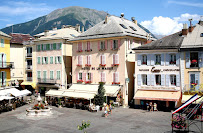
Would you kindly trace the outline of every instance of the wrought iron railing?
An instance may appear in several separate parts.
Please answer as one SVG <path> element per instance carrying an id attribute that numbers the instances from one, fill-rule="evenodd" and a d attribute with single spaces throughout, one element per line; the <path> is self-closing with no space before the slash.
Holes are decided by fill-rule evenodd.
<path id="1" fill-rule="evenodd" d="M 200 85 L 193 83 L 195 84 L 187 84 L 184 86 L 182 91 L 185 92 L 193 92 L 200 93 L 198 92 L 203 93 L 203 84 L 200 84 Z"/>
<path id="2" fill-rule="evenodd" d="M 0 68 L 14 68 L 14 62 L 0 62 Z"/>
<path id="3" fill-rule="evenodd" d="M 38 83 L 42 83 L 55 84 L 57 83 L 57 80 L 55 79 L 42 78 L 38 78 Z"/>
<path id="4" fill-rule="evenodd" d="M 27 52 L 26 57 L 32 57 L 32 53 L 28 53 Z"/>

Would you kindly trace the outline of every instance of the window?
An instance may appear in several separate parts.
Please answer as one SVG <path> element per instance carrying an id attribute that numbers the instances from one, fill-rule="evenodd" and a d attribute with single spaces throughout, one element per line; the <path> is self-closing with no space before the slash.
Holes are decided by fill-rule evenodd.
<path id="1" fill-rule="evenodd" d="M 78 43 L 77 48 L 77 52 L 82 52 L 82 43 L 80 43 L 82 42 Z"/>
<path id="2" fill-rule="evenodd" d="M 87 50 L 85 51 L 91 51 L 91 49 L 90 42 L 87 42 Z"/>
<path id="3" fill-rule="evenodd" d="M 113 49 L 118 49 L 118 40 L 113 40 Z"/>
<path id="4" fill-rule="evenodd" d="M 91 81 L 91 73 L 87 73 L 87 81 Z"/>
<path id="5" fill-rule="evenodd" d="M 100 66 L 106 66 L 106 60 L 105 55 L 101 55 L 100 58 Z"/>
<path id="6" fill-rule="evenodd" d="M 200 82 L 199 83 L 200 79 L 200 73 L 198 72 L 190 72 L 190 79 L 189 77 L 190 83 L 190 88 L 194 88 L 194 86 L 198 85 Z"/>
<path id="7" fill-rule="evenodd" d="M 203 33 L 202 34 L 201 32 L 200 37 L 203 37 Z"/>
<path id="8" fill-rule="evenodd" d="M 55 64 L 59 64 L 60 63 L 61 65 L 62 59 L 61 61 L 61 56 L 56 56 L 55 59 Z"/>
<path id="9" fill-rule="evenodd" d="M 50 64 L 53 64 L 53 57 L 50 57 Z"/>
<path id="10" fill-rule="evenodd" d="M 50 44 L 46 44 L 46 50 L 50 50 Z"/>
<path id="11" fill-rule="evenodd" d="M 142 55 L 142 65 L 147 65 L 147 55 Z"/>
<path id="12" fill-rule="evenodd" d="M 82 80 L 82 73 L 78 73 L 78 80 Z"/>
<path id="13" fill-rule="evenodd" d="M 87 57 L 87 61 L 85 66 L 91 66 L 91 56 L 89 54 Z"/>
<path id="14" fill-rule="evenodd" d="M 130 26 L 129 26 L 133 31 L 137 31 L 134 27 Z"/>
<path id="15" fill-rule="evenodd" d="M 114 66 L 118 66 L 119 64 L 119 54 L 114 54 L 113 57 L 113 64 Z"/>
<path id="16" fill-rule="evenodd" d="M 191 52 L 190 55 L 190 60 L 191 62 L 190 67 L 198 67 L 198 52 Z"/>
<path id="17" fill-rule="evenodd" d="M 50 44 L 50 50 L 53 50 L 53 44 Z"/>
<path id="18" fill-rule="evenodd" d="M 147 76 L 148 75 L 144 74 L 142 76 L 142 85 L 147 85 Z"/>
<path id="19" fill-rule="evenodd" d="M 37 78 L 40 79 L 41 77 L 41 71 L 37 71 Z"/>
<path id="20" fill-rule="evenodd" d="M 105 41 L 100 41 L 100 50 L 104 50 L 105 48 Z"/>
<path id="21" fill-rule="evenodd" d="M 127 29 L 127 28 L 124 24 L 120 24 L 121 27 L 125 29 Z"/>
<path id="22" fill-rule="evenodd" d="M 156 85 L 161 85 L 161 75 L 155 75 L 155 79 Z"/>
<path id="23" fill-rule="evenodd" d="M 3 38 L 2 40 L 1 38 L 1 47 L 4 47 L 4 43 L 5 43 Z"/>
<path id="24" fill-rule="evenodd" d="M 41 49 L 43 52 L 44 48 L 44 45 L 42 43 L 41 45 Z"/>
<path id="25" fill-rule="evenodd" d="M 37 64 L 40 64 L 40 57 L 37 57 Z"/>
<path id="26" fill-rule="evenodd" d="M 5 86 L 6 84 L 7 76 L 5 71 L 1 71 L 0 74 L 0 78 L 1 76 L 0 81 L 0 85 L 1 85 Z"/>
<path id="27" fill-rule="evenodd" d="M 176 64 L 176 54 L 170 54 L 170 60 L 169 64 L 170 64 L 173 65 L 171 64 Z"/>
<path id="28" fill-rule="evenodd" d="M 155 65 L 160 65 L 161 63 L 161 55 L 159 54 L 157 55 L 155 55 L 156 60 Z"/>
<path id="29" fill-rule="evenodd" d="M 61 76 L 61 75 L 60 71 L 57 71 L 57 79 L 60 80 Z"/>
<path id="30" fill-rule="evenodd" d="M 48 57 L 42 57 L 42 64 L 48 64 Z"/>
<path id="31" fill-rule="evenodd" d="M 106 82 L 106 76 L 105 72 L 101 72 L 101 82 Z"/>
<path id="32" fill-rule="evenodd" d="M 43 45 L 43 49 L 45 52 L 46 48 L 46 44 Z"/>
<path id="33" fill-rule="evenodd" d="M 83 60 L 82 56 L 77 56 L 78 60 L 77 66 L 82 66 L 82 58 Z"/>
<path id="34" fill-rule="evenodd" d="M 50 71 L 50 79 L 52 79 L 53 81 L 54 77 L 54 71 Z"/>
<path id="35" fill-rule="evenodd" d="M 117 72 L 113 73 L 113 83 L 111 84 L 120 84 L 119 79 L 119 74 L 120 73 Z"/>
<path id="36" fill-rule="evenodd" d="M 172 86 L 176 86 L 176 75 L 170 75 L 170 83 Z"/>
<path id="37" fill-rule="evenodd" d="M 62 49 L 62 43 L 57 43 L 56 48 L 57 50 Z"/>
<path id="38" fill-rule="evenodd" d="M 40 45 L 37 45 L 37 51 L 40 51 L 41 50 L 40 47 L 41 49 Z"/>
<path id="39" fill-rule="evenodd" d="M 53 43 L 53 50 L 56 50 L 56 43 Z"/>

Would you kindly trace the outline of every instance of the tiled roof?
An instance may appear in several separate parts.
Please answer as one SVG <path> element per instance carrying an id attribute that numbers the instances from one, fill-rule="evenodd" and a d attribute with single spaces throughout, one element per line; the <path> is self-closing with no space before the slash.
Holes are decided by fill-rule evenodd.
<path id="1" fill-rule="evenodd" d="M 24 41 L 28 41 L 32 38 L 33 41 L 35 39 L 29 34 L 13 33 L 10 34 L 10 35 L 12 38 L 10 42 L 11 43 L 19 44 L 23 44 Z"/>
<path id="2" fill-rule="evenodd" d="M 71 40 L 71 41 L 82 40 L 92 39 L 101 38 L 111 37 L 122 36 L 130 36 L 142 38 L 146 39 L 148 32 L 142 28 L 137 24 L 124 18 L 122 18 L 114 16 L 109 16 L 107 20 L 107 23 L 105 23 L 105 20 L 97 24 L 83 33 L 77 37 Z M 151 39 L 155 40 L 157 39 L 152 36 L 151 35 Z"/>
<path id="3" fill-rule="evenodd" d="M 178 32 L 176 33 L 175 33 L 171 35 L 164 37 L 160 39 L 144 45 L 138 47 L 133 49 L 134 50 L 149 50 L 164 49 L 175 49 L 180 48 L 181 45 L 183 40 L 182 33 L 183 32 Z"/>
<path id="4" fill-rule="evenodd" d="M 1 31 L 0 32 L 0 36 L 2 36 L 10 38 L 12 37 L 7 34 Z"/>

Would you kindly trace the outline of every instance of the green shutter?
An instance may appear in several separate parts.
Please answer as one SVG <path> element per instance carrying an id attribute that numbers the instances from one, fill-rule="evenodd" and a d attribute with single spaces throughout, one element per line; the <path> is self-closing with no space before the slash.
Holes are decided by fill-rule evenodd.
<path id="1" fill-rule="evenodd" d="M 53 44 L 53 49 L 56 50 L 56 43 Z"/>
<path id="2" fill-rule="evenodd" d="M 42 64 L 44 64 L 43 57 L 42 58 Z"/>
<path id="3" fill-rule="evenodd" d="M 57 55 L 55 58 L 55 64 L 57 64 Z"/>
<path id="4" fill-rule="evenodd" d="M 4 47 L 4 39 L 1 39 L 1 47 Z"/>
<path id="5" fill-rule="evenodd" d="M 59 44 L 59 49 L 62 49 L 62 43 Z"/>
<path id="6" fill-rule="evenodd" d="M 50 57 L 50 64 L 53 64 L 53 57 Z"/>
<path id="7" fill-rule="evenodd" d="M 48 49 L 46 50 L 50 50 L 50 44 L 48 44 Z"/>
<path id="8" fill-rule="evenodd" d="M 46 59 L 46 64 L 48 64 L 48 57 L 46 57 L 47 61 Z"/>
<path id="9" fill-rule="evenodd" d="M 43 44 L 41 44 L 41 48 L 42 52 L 44 49 L 43 48 Z"/>
<path id="10" fill-rule="evenodd" d="M 4 72 L 0 72 L 0 87 L 2 84 L 2 73 Z"/>
<path id="11" fill-rule="evenodd" d="M 61 65 L 62 60 L 61 56 L 60 55 L 59 62 Z"/>
<path id="12" fill-rule="evenodd" d="M 40 64 L 40 57 L 38 57 L 38 61 L 37 59 L 38 64 Z"/>
<path id="13" fill-rule="evenodd" d="M 4 71 L 4 85 L 6 85 L 7 75 L 6 71 L 5 73 Z"/>

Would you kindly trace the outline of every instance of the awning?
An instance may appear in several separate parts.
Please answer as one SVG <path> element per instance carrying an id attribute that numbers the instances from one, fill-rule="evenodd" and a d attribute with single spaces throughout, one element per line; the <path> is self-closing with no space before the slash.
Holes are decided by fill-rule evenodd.
<path id="1" fill-rule="evenodd" d="M 153 100 L 168 101 L 179 101 L 181 94 L 181 92 L 179 91 L 168 91 L 152 90 L 138 90 L 135 95 L 134 98 L 135 99 L 149 100 Z"/>
<path id="2" fill-rule="evenodd" d="M 93 99 L 96 94 L 96 93 L 81 92 L 68 91 L 64 92 L 62 95 L 65 97 L 76 98 L 89 99 Z"/>
<path id="3" fill-rule="evenodd" d="M 34 82 L 27 82 L 25 81 L 20 84 L 22 85 L 31 85 L 33 88 L 34 90 L 36 87 L 36 83 Z"/>
<path id="4" fill-rule="evenodd" d="M 48 96 L 62 97 L 62 95 L 64 92 L 65 91 L 55 90 L 49 90 L 48 93 L 47 91 L 45 95 Z"/>
<path id="5" fill-rule="evenodd" d="M 5 100 L 13 99 L 15 97 L 7 96 L 0 96 L 0 101 Z"/>
<path id="6" fill-rule="evenodd" d="M 182 103 L 184 103 L 194 95 L 182 95 Z M 199 99 L 194 102 L 193 103 L 193 104 L 197 104 L 203 99 L 201 98 Z M 200 95 L 197 96 L 202 97 Z"/>
<path id="7" fill-rule="evenodd" d="M 21 91 L 21 95 L 25 96 L 29 94 L 30 94 L 32 93 L 28 90 L 26 89 Z"/>
<path id="8" fill-rule="evenodd" d="M 109 85 L 104 85 L 105 91 L 105 96 L 117 97 L 117 95 L 121 87 L 122 86 L 117 86 L 111 85 L 107 86 Z"/>

